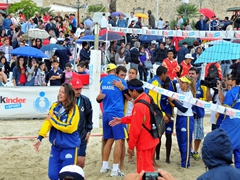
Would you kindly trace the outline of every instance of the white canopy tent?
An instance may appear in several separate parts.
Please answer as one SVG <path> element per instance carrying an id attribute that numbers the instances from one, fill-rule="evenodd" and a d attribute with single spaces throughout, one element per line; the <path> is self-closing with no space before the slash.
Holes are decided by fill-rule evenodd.
<path id="1" fill-rule="evenodd" d="M 65 12 L 74 13 L 75 12 L 76 14 L 77 9 L 65 6 L 55 5 L 54 6 L 53 4 L 49 6 L 51 7 L 50 12 L 52 10 L 54 12 Z"/>

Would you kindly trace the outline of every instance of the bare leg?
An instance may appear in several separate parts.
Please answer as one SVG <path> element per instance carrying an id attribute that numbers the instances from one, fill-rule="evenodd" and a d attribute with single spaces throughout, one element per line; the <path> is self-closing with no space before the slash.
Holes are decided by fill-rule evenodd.
<path id="1" fill-rule="evenodd" d="M 103 148 L 103 161 L 108 161 L 110 153 L 111 153 L 111 150 L 114 140 L 112 137 L 111 139 L 107 139 L 106 142 L 105 146 Z"/>
<path id="2" fill-rule="evenodd" d="M 124 148 L 126 148 L 125 145 L 125 139 L 123 140 L 122 149 L 122 153 L 121 154 L 119 167 L 122 171 L 124 167 L 124 161 L 126 149 Z"/>
<path id="3" fill-rule="evenodd" d="M 114 154 L 113 160 L 113 164 L 119 164 L 122 153 L 123 140 L 125 139 L 120 139 L 122 140 L 116 140 L 115 143 L 114 152 L 113 156 Z"/>
<path id="4" fill-rule="evenodd" d="M 84 168 L 85 164 L 85 157 L 81 156 L 78 156 L 77 165 L 81 167 L 82 168 Z"/>
<path id="5" fill-rule="evenodd" d="M 199 139 L 195 139 L 194 142 L 194 152 L 198 152 L 199 147 L 201 143 L 201 140 Z"/>
<path id="6" fill-rule="evenodd" d="M 170 163 L 170 158 L 172 143 L 172 134 L 166 134 L 166 161 L 169 165 Z"/>
<path id="7" fill-rule="evenodd" d="M 102 160 L 103 162 L 103 151 L 107 141 L 106 139 L 102 138 L 102 143 L 101 150 Z"/>

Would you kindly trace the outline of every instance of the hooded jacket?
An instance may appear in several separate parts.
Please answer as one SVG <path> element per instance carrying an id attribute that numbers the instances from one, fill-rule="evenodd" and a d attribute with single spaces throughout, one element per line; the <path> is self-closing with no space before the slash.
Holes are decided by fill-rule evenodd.
<path id="1" fill-rule="evenodd" d="M 233 153 L 231 141 L 226 133 L 223 129 L 216 129 L 208 134 L 205 138 L 202 149 L 202 158 L 206 166 L 209 170 L 196 179 L 199 180 L 218 180 L 222 179 L 227 180 L 235 180 L 240 178 L 240 170 L 229 165 L 232 164 L 232 155 Z"/>

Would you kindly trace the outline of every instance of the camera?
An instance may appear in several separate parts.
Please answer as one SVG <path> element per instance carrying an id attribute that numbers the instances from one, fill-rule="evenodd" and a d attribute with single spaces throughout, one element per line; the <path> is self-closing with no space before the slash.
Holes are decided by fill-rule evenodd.
<path id="1" fill-rule="evenodd" d="M 143 175 L 143 176 L 142 180 L 156 180 L 159 178 L 157 177 L 162 177 L 160 173 L 156 172 L 145 172 Z"/>
<path id="2" fill-rule="evenodd" d="M 218 77 L 205 77 L 205 79 L 203 80 L 201 80 L 200 84 L 205 86 L 209 88 L 212 88 L 217 87 L 218 80 L 219 81 L 220 81 L 222 80 Z"/>

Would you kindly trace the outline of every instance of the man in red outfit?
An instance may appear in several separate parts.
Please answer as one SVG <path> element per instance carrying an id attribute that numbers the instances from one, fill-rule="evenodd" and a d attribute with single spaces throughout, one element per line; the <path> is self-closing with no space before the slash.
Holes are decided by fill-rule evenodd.
<path id="1" fill-rule="evenodd" d="M 164 59 L 162 65 L 163 66 L 167 68 L 168 69 L 168 73 L 167 74 L 170 78 L 172 80 L 177 77 L 177 74 L 180 70 L 180 66 L 178 64 L 177 60 L 175 59 L 174 58 L 173 50 L 169 50 L 167 56 L 168 57 Z"/>
<path id="2" fill-rule="evenodd" d="M 185 55 L 185 59 L 180 63 L 180 77 L 182 77 L 188 75 L 189 69 L 192 67 L 191 62 L 194 58 L 193 59 L 192 55 L 189 53 Z"/>
<path id="3" fill-rule="evenodd" d="M 143 124 L 149 129 L 151 129 L 150 116 L 150 112 L 149 108 L 145 105 L 141 103 L 137 103 L 140 99 L 144 100 L 150 103 L 150 97 L 145 93 L 143 88 L 143 84 L 140 80 L 136 79 L 135 79 L 128 81 L 128 91 L 131 96 L 134 100 L 134 106 L 132 111 L 132 115 L 121 118 L 114 118 L 109 124 L 112 126 L 114 126 L 121 123 L 126 124 L 131 124 L 131 129 L 130 127 L 128 146 L 129 146 L 128 151 L 129 154 L 132 155 L 134 154 L 134 149 L 136 146 L 137 154 L 136 152 L 137 164 L 137 172 L 139 173 L 143 170 L 146 172 L 154 172 L 153 160 L 152 156 L 153 157 L 155 150 L 156 145 L 159 143 L 159 138 L 155 139 L 151 136 L 151 134 L 141 125 Z"/>

